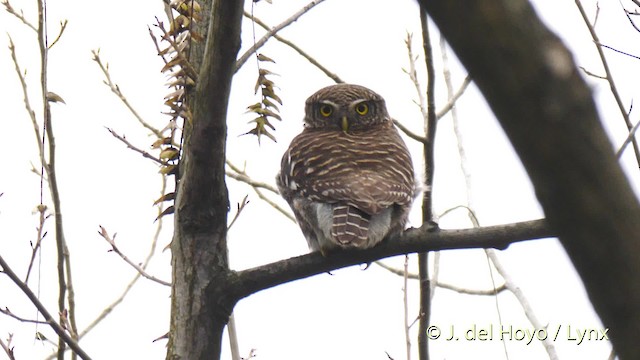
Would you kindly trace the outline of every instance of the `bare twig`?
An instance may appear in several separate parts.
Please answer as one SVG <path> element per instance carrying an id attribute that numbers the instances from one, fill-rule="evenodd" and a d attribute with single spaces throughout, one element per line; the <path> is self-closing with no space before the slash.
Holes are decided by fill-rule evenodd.
<path id="1" fill-rule="evenodd" d="M 231 221 L 228 226 L 227 229 L 228 230 L 230 229 L 239 217 L 242 212 L 247 204 L 249 203 L 248 199 L 248 195 L 245 195 L 245 196 L 241 202 L 237 204 L 237 209 L 236 213 Z"/>
<path id="2" fill-rule="evenodd" d="M 289 219 L 294 222 L 296 221 L 294 216 L 286 210 L 270 199 L 260 190 L 263 189 L 267 190 L 275 194 L 279 194 L 279 192 L 274 186 L 261 182 L 256 181 L 246 174 L 246 172 L 235 165 L 228 160 L 226 160 L 226 165 L 234 172 L 226 171 L 226 175 L 239 181 L 243 182 L 252 187 L 260 199 L 264 201 L 275 209 Z"/>
<path id="3" fill-rule="evenodd" d="M 538 319 L 522 290 L 515 284 L 499 260 L 496 251 L 492 249 L 484 249 L 487 255 L 500 275 L 501 275 L 504 280 L 506 288 L 511 291 L 520 303 L 527 317 L 535 329 L 546 329 L 546 325 L 543 325 Z M 549 338 L 546 338 L 541 340 L 549 356 L 550 360 L 557 360 L 558 357 L 553 344 L 553 340 Z"/>
<path id="4" fill-rule="evenodd" d="M 273 28 L 265 34 L 262 38 L 255 42 L 251 48 L 250 48 L 236 61 L 235 70 L 236 71 L 242 67 L 253 53 L 254 53 L 268 41 L 272 37 L 278 32 L 291 24 L 314 7 L 319 4 L 325 0 L 313 0 L 297 12 Z"/>
<path id="5" fill-rule="evenodd" d="M 633 12 L 626 10 L 623 6 L 621 2 L 620 1 L 621 6 L 622 6 L 626 16 L 632 26 L 636 31 L 640 32 L 640 29 L 635 23 L 631 17 L 631 15 L 638 15 L 638 9 Z M 637 0 L 631 0 L 638 6 L 640 6 L 640 2 Z M 598 10 L 597 15 L 599 12 L 599 7 L 598 5 Z M 595 21 L 594 23 L 594 28 L 595 26 Z M 597 21 L 597 16 L 596 19 Z"/>
<path id="6" fill-rule="evenodd" d="M 40 249 L 42 241 L 47 234 L 44 230 L 44 224 L 47 219 L 52 215 L 46 213 L 48 208 L 44 205 L 38 205 L 37 209 L 39 214 L 39 222 L 36 228 L 37 233 L 35 243 L 32 243 L 32 252 L 31 256 L 25 277 L 24 283 L 28 284 L 29 277 L 37 254 Z"/>
<path id="7" fill-rule="evenodd" d="M 627 145 L 633 141 L 634 141 L 636 132 L 640 126 L 640 121 L 638 121 L 632 128 L 627 136 L 627 137 L 623 143 L 617 151 L 616 154 L 617 157 L 620 158 L 623 152 Z"/>
<path id="8" fill-rule="evenodd" d="M 137 271 L 135 275 L 125 288 L 118 298 L 111 302 L 111 304 L 104 308 L 100 314 L 92 321 L 87 326 L 87 327 L 78 334 L 78 338 L 81 338 L 88 333 L 113 311 L 124 299 L 134 285 L 143 276 Z M 163 221 L 161 216 L 156 222 L 156 228 L 149 251 L 144 261 L 140 267 L 145 271 L 155 253 L 157 247 L 157 243 L 163 226 Z M 162 176 L 162 182 L 161 193 L 164 194 L 166 189 L 166 177 Z M 158 214 L 161 214 L 163 210 L 162 204 L 158 204 Z"/>
<path id="9" fill-rule="evenodd" d="M 405 39 L 405 43 L 407 50 L 409 61 L 409 70 L 405 70 L 414 86 L 418 97 L 417 105 L 419 106 L 423 119 L 424 123 L 426 124 L 428 120 L 428 113 L 427 106 L 424 95 L 420 83 L 418 79 L 416 70 L 415 63 L 418 57 L 413 54 L 412 38 L 412 34 L 407 33 L 407 38 Z M 423 41 L 427 41 L 427 39 L 423 39 Z M 422 143 L 426 142 L 426 138 Z"/>
<path id="10" fill-rule="evenodd" d="M 438 282 L 437 286 L 441 288 L 456 292 L 456 293 L 468 295 L 490 296 L 494 296 L 506 290 L 507 290 L 505 283 L 492 289 L 469 289 L 461 287 L 446 283 Z"/>
<path id="11" fill-rule="evenodd" d="M 38 30 L 35 25 L 28 21 L 24 15 L 24 13 L 21 9 L 18 13 L 11 5 L 8 0 L 6 0 L 1 3 L 5 6 L 5 10 L 10 14 L 14 16 L 28 27 L 34 31 L 37 32 Z"/>
<path id="12" fill-rule="evenodd" d="M 260 189 L 254 186 L 254 190 L 260 199 L 266 202 L 271 206 L 290 220 L 294 222 L 296 222 L 295 217 L 290 213 L 286 210 L 274 202 L 264 195 Z"/>
<path id="13" fill-rule="evenodd" d="M 79 346 L 77 342 L 68 335 L 62 327 L 51 315 L 37 297 L 26 284 L 22 282 L 0 255 L 0 265 L 4 274 L 6 274 L 24 293 L 44 317 L 47 323 L 70 348 L 84 360 L 91 360 L 90 356 Z"/>
<path id="14" fill-rule="evenodd" d="M 439 112 L 436 113 L 436 119 L 440 119 L 446 115 L 450 111 L 454 108 L 455 104 L 459 98 L 463 95 L 468 86 L 471 82 L 471 78 L 468 76 L 466 76 L 459 88 L 457 92 L 449 94 L 448 101 Z"/>
<path id="15" fill-rule="evenodd" d="M 112 128 L 105 127 L 109 132 L 113 136 L 117 139 L 124 143 L 130 149 L 140 154 L 144 157 L 149 159 L 161 165 L 165 166 L 169 164 L 152 155 L 146 151 L 139 148 L 130 143 L 124 136 L 117 134 Z"/>
<path id="16" fill-rule="evenodd" d="M 228 329 L 228 333 L 231 353 L 232 355 L 232 360 L 241 360 L 243 359 L 240 355 L 238 336 L 237 332 L 237 328 L 233 312 L 229 317 L 229 321 L 227 325 Z"/>
<path id="17" fill-rule="evenodd" d="M 413 139 L 419 142 L 424 143 L 426 142 L 426 138 L 413 132 L 403 125 L 398 121 L 394 119 L 393 121 L 396 126 L 408 136 Z"/>
<path id="18" fill-rule="evenodd" d="M 8 307 L 3 308 L 5 309 L 0 308 L 0 313 L 2 313 L 21 322 L 27 323 L 46 324 L 48 323 L 46 321 L 36 320 L 24 318 L 14 314 Z"/>
<path id="19" fill-rule="evenodd" d="M 61 24 L 60 30 L 58 33 L 58 34 L 54 40 L 48 47 L 48 49 L 50 49 L 59 41 L 65 30 L 68 23 L 67 19 L 63 21 L 61 21 L 60 26 Z"/>
<path id="20" fill-rule="evenodd" d="M 442 282 L 439 281 L 435 283 L 435 286 L 452 291 L 462 294 L 466 295 L 493 296 L 507 289 L 504 284 L 496 287 L 495 289 L 472 289 L 460 287 L 455 285 Z M 396 275 L 404 277 L 404 271 L 393 267 L 388 265 L 381 261 L 374 261 L 375 264 Z M 407 279 L 418 280 L 419 278 L 418 274 L 412 273 L 407 273 Z"/>
<path id="21" fill-rule="evenodd" d="M 63 252 L 65 268 L 66 279 L 67 293 L 68 307 L 68 311 L 63 310 L 64 316 L 68 321 L 68 325 L 67 329 L 74 340 L 78 341 L 78 332 L 76 320 L 75 301 L 75 289 L 73 284 L 73 280 L 71 268 L 71 261 L 70 257 L 71 255 L 66 242 L 63 245 Z M 72 355 L 72 360 L 76 357 Z"/>
<path id="22" fill-rule="evenodd" d="M 44 157 L 44 151 L 42 141 L 42 137 L 40 131 L 40 126 L 37 122 L 35 111 L 33 109 L 30 102 L 27 90 L 27 85 L 25 77 L 23 72 L 20 67 L 17 59 L 15 50 L 15 46 L 10 36 L 9 39 L 9 47 L 11 54 L 12 59 L 14 63 L 15 69 L 19 79 L 23 93 L 23 98 L 26 110 L 31 120 L 33 126 L 39 152 L 39 157 L 42 164 L 45 162 Z"/>
<path id="23" fill-rule="evenodd" d="M 99 232 L 100 236 L 104 238 L 111 246 L 111 250 L 120 256 L 123 260 L 134 268 L 140 274 L 144 277 L 148 279 L 163 285 L 167 286 L 171 286 L 171 283 L 161 280 L 147 273 L 140 265 L 135 263 L 131 260 L 119 250 L 115 243 L 115 233 L 113 237 L 108 234 L 105 228 L 99 225 L 100 230 Z"/>
<path id="24" fill-rule="evenodd" d="M 96 62 L 103 73 L 105 77 L 104 84 L 108 86 L 110 89 L 121 101 L 128 109 L 140 124 L 155 134 L 159 138 L 163 137 L 161 132 L 146 121 L 142 117 L 133 107 L 125 96 L 119 88 L 117 84 L 112 81 L 108 66 L 108 64 L 104 65 L 101 60 L 99 50 L 92 50 L 92 59 Z"/>
<path id="25" fill-rule="evenodd" d="M 277 40 L 291 48 L 303 57 L 310 63 L 315 66 L 321 71 L 335 82 L 338 83 L 344 83 L 344 81 L 337 75 L 329 70 L 321 64 L 313 57 L 304 51 L 294 43 L 284 38 L 277 34 L 274 34 L 273 37 Z M 258 18 L 245 11 L 244 16 L 248 18 L 253 20 L 256 24 L 268 31 L 272 28 Z"/>
<path id="26" fill-rule="evenodd" d="M 14 354 L 13 348 L 11 345 L 12 338 L 13 334 L 9 334 L 9 337 L 6 344 L 5 343 L 1 338 L 0 341 L 0 345 L 7 355 L 9 359 L 10 360 L 16 360 Z"/>
<path id="27" fill-rule="evenodd" d="M 226 175 L 234 179 L 247 184 L 253 187 L 260 188 L 267 190 L 275 194 L 279 194 L 279 192 L 275 186 L 262 182 L 257 181 L 252 179 L 251 177 L 246 174 L 246 172 L 235 165 L 228 160 L 225 160 L 227 166 L 234 172 L 227 171 Z"/>
<path id="28" fill-rule="evenodd" d="M 588 70 L 582 66 L 579 66 L 580 69 L 588 75 L 595 78 L 603 80 L 606 80 L 607 78 L 606 76 L 598 75 Z"/>
<path id="29" fill-rule="evenodd" d="M 408 283 L 409 273 L 408 269 L 409 259 L 409 255 L 405 255 L 405 258 L 403 270 L 403 291 L 404 327 L 404 331 L 406 347 L 406 356 L 407 360 L 411 360 L 411 341 L 409 319 L 408 296 Z M 376 263 L 380 263 L 378 260 Z"/>
<path id="30" fill-rule="evenodd" d="M 602 50 L 602 46 L 595 30 L 591 24 L 585 11 L 580 1 L 581 0 L 575 0 L 575 3 L 591 35 L 602 63 L 606 76 L 607 81 L 609 84 L 611 92 L 628 129 L 631 130 L 633 126 L 626 109 L 622 101 L 614 81 L 605 56 Z M 632 142 L 637 163 L 640 167 L 640 149 L 637 142 L 634 137 Z"/>

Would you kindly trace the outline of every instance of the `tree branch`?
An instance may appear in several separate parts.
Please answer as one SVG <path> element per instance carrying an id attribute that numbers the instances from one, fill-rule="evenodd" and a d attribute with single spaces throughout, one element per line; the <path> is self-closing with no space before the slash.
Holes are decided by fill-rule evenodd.
<path id="1" fill-rule="evenodd" d="M 237 272 L 232 275 L 232 287 L 229 291 L 233 294 L 234 298 L 240 299 L 255 293 L 281 284 L 349 266 L 372 262 L 383 258 L 411 253 L 416 253 L 440 250 L 478 248 L 492 248 L 503 249 L 516 242 L 551 237 L 555 235 L 544 220 L 534 220 L 530 221 L 504 225 L 468 229 L 431 231 L 427 224 L 422 228 L 409 229 L 400 236 L 394 237 L 371 249 L 354 251 L 344 251 L 325 257 L 316 252 Z"/>
<path id="2" fill-rule="evenodd" d="M 261 47 L 272 37 L 278 32 L 284 28 L 288 26 L 299 19 L 303 15 L 309 11 L 314 7 L 319 4 L 325 0 L 313 0 L 308 4 L 288 18 L 267 32 L 261 39 L 254 42 L 253 46 L 246 51 L 236 62 L 234 72 L 237 72 L 244 64 L 252 54 L 253 54 Z"/>
<path id="3" fill-rule="evenodd" d="M 304 51 L 298 46 L 292 42 L 284 38 L 277 34 L 274 34 L 273 37 L 280 42 L 290 47 L 291 48 L 330 78 L 337 83 L 344 83 L 344 81 L 337 75 L 329 70 L 321 64 L 313 57 Z M 268 31 L 271 29 L 269 26 L 258 18 L 252 15 L 245 11 L 244 16 L 252 20 L 264 29 Z"/>

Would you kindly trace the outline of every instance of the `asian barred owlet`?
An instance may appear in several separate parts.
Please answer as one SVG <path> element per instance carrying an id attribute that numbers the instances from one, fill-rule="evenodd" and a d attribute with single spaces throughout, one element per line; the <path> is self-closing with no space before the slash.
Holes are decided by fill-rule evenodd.
<path id="1" fill-rule="evenodd" d="M 292 140 L 290 146 L 283 156 L 277 182 L 280 192 L 292 209 L 311 250 L 320 251 L 325 255 L 339 248 L 371 248 L 390 234 L 397 233 L 404 229 L 415 191 L 414 173 L 410 155 L 405 144 L 399 135 L 387 111 L 384 99 L 376 93 L 362 86 L 347 84 L 338 84 L 321 89 L 306 100 L 304 130 Z"/>

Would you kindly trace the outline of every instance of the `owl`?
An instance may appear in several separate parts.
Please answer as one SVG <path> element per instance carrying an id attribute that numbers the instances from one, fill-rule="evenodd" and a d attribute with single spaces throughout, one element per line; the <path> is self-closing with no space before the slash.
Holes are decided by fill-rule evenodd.
<path id="1" fill-rule="evenodd" d="M 276 180 L 281 194 L 290 206 L 311 250 L 320 252 L 325 256 L 337 250 L 348 248 L 366 249 L 374 246 L 390 235 L 398 233 L 404 229 L 416 189 L 412 161 L 407 148 L 390 118 L 383 98 L 368 88 L 351 84 L 338 84 L 321 89 L 307 99 L 305 106 L 304 130 L 294 138 L 281 160 L 281 168 Z"/>

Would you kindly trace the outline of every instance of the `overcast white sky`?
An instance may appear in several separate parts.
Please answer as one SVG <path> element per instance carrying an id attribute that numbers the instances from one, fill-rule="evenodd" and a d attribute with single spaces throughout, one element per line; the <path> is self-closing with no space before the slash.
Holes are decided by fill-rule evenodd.
<path id="1" fill-rule="evenodd" d="M 144 260 L 154 231 L 152 201 L 159 196 L 160 184 L 155 164 L 126 149 L 104 129 L 109 126 L 143 149 L 154 141 L 102 82 L 102 74 L 91 58 L 91 50 L 100 48 L 103 61 L 109 62 L 112 77 L 143 117 L 160 128 L 165 124 L 163 97 L 167 92 L 160 62 L 146 28 L 164 15 L 161 1 L 73 2 L 49 0 L 48 8 L 50 38 L 55 37 L 60 20 L 69 19 L 68 29 L 49 57 L 49 88 L 64 98 L 66 105 L 52 104 L 58 151 L 58 169 L 67 242 L 71 252 L 79 325 L 82 329 L 119 295 L 134 273 L 97 234 L 99 224 L 116 233 L 119 246 L 134 261 Z M 242 300 L 236 308 L 241 352 L 246 356 L 253 347 L 260 359 L 387 359 L 386 351 L 395 359 L 405 359 L 401 278 L 373 265 L 367 271 L 354 267 L 280 286 Z M 403 69 L 408 66 L 404 41 L 407 31 L 414 33 L 415 52 L 422 58 L 418 9 L 414 1 L 326 0 L 281 33 L 345 80 L 367 86 L 385 96 L 390 114 L 418 133 L 422 127 L 420 111 L 413 103 L 415 92 Z M 39 201 L 39 178 L 30 172 L 31 163 L 37 164 L 36 142 L 8 48 L 8 36 L 0 36 L 1 136 L 5 151 L 0 182 L 0 253 L 20 275 L 25 273 L 38 218 L 32 213 Z M 302 129 L 303 101 L 318 88 L 332 84 L 331 80 L 286 46 L 272 39 L 261 51 L 277 62 L 270 65 L 284 103 L 276 133 L 278 143 L 239 135 L 251 129 L 245 107 L 257 101 L 252 89 L 256 78 L 255 61 L 249 61 L 235 76 L 229 109 L 228 157 L 258 180 L 272 183 L 287 144 Z M 514 245 L 498 256 L 527 297 L 541 322 L 562 331 L 554 344 L 561 359 L 606 359 L 611 348 L 607 341 L 568 341 L 567 328 L 601 328 L 574 269 L 557 240 L 542 240 Z M 471 199 L 482 225 L 502 224 L 539 218 L 543 216 L 523 168 L 477 89 L 472 84 L 457 106 L 472 184 Z M 151 342 L 169 330 L 169 288 L 142 279 L 127 298 L 101 325 L 80 342 L 95 359 L 162 359 L 165 355 L 165 341 Z M 228 235 L 232 268 L 243 269 L 305 253 L 308 247 L 296 225 L 259 200 L 251 188 L 228 179 L 232 209 L 247 193 L 251 202 Z M 523 329 L 531 328 L 514 296 L 506 292 L 497 298 L 462 295 L 438 288 L 433 303 L 432 322 L 446 332 L 453 324 L 457 330 L 503 326 Z M 573 51 L 578 64 L 597 74 L 603 74 L 597 53 L 573 1 L 535 1 L 540 14 Z M 434 207 L 438 214 L 467 201 L 451 119 L 446 117 L 439 122 Z M 547 355 L 539 341 L 444 341 L 431 341 L 432 359 L 505 359 L 505 345 L 511 359 L 542 359 Z M 480 250 L 442 252 L 440 279 L 465 288 L 486 289 L 493 285 L 485 254 Z M 38 58 L 35 34 L 3 11 L 0 15 L 0 31 L 13 37 L 21 67 L 27 70 L 31 100 L 38 110 Z M 639 34 L 629 25 L 619 2 L 602 3 L 597 27 L 602 43 L 636 54 Z M 53 350 L 50 344 L 33 341 L 35 330 L 55 339 L 49 327 L 21 323 L 0 314 L 0 338 L 5 339 L 13 332 L 16 359 L 42 359 Z M 57 298 L 53 220 L 49 220 L 39 270 L 41 300 L 55 313 Z M 626 138 L 624 123 L 604 81 L 590 78 L 603 120 L 616 147 Z M 637 95 L 638 60 L 607 51 L 607 55 L 625 105 L 629 106 Z M 36 312 L 6 276 L 0 276 L 0 305 L 25 318 L 35 318 Z M 287 1 L 275 0 L 272 6 L 263 1 L 256 6 L 256 15 L 273 27 L 306 4 L 306 0 Z M 170 281 L 170 253 L 159 251 L 170 242 L 172 217 L 168 217 L 149 273 Z M 442 228 L 465 228 L 471 226 L 461 210 L 440 219 Z M 13 0 L 13 7 L 24 9 L 26 17 L 36 22 L 35 1 Z M 635 187 L 640 179 L 630 151 L 622 161 Z M 437 103 L 441 106 L 447 100 L 438 57 Z M 409 288 L 411 318 L 417 316 L 417 286 L 413 282 Z M 252 45 L 250 22 L 244 21 L 242 53 Z M 466 76 L 451 54 L 454 87 Z M 420 147 L 408 140 L 418 168 L 422 167 Z M 595 16 L 595 1 L 583 1 L 589 15 Z M 401 268 L 404 258 L 386 259 L 387 263 Z M 419 206 L 415 206 L 412 225 L 419 225 Z M 412 331 L 415 357 L 417 325 Z M 436 50 L 439 36 L 434 27 L 433 39 Z M 419 75 L 424 77 L 423 64 L 419 62 Z M 231 357 L 226 348 L 222 358 Z M 36 277 L 30 284 L 37 289 Z"/>

